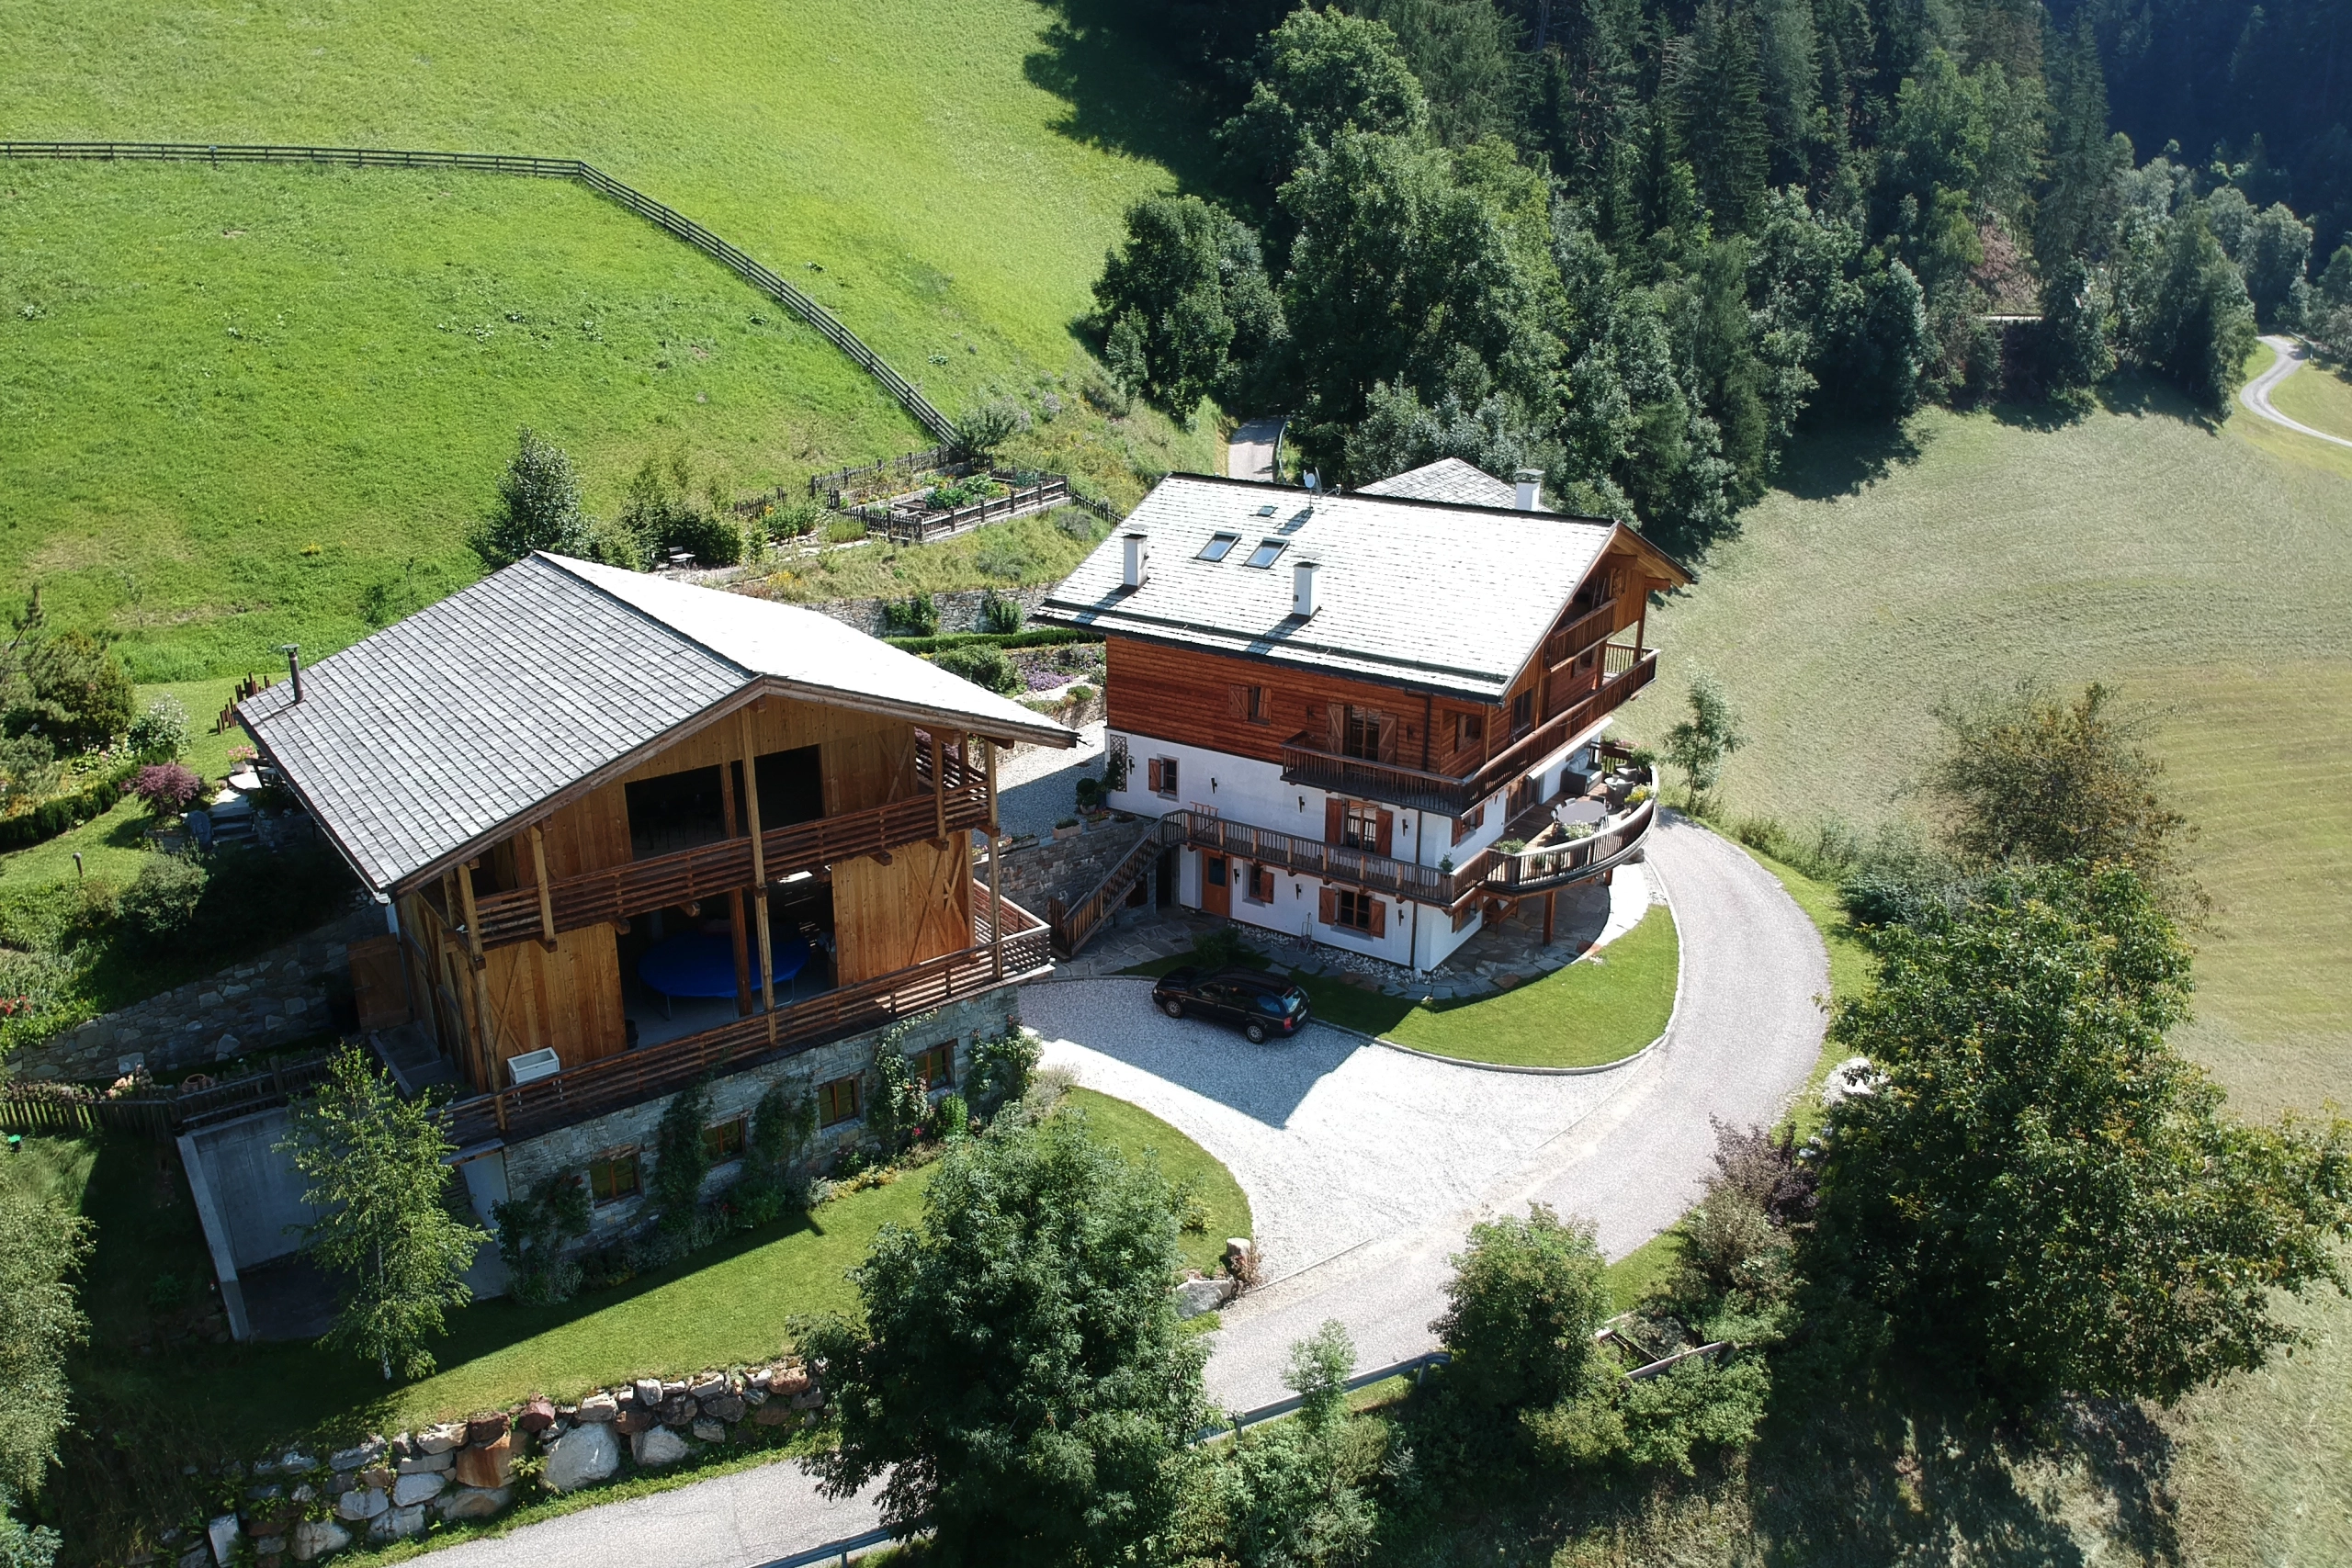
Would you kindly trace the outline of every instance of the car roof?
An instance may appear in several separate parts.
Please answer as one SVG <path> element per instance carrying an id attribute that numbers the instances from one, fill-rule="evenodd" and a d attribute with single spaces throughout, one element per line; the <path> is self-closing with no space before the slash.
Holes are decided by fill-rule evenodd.
<path id="1" fill-rule="evenodd" d="M 1288 990 L 1295 983 L 1285 975 L 1239 967 L 1232 967 L 1218 972 L 1210 978 L 1246 985 L 1258 988 L 1272 990 Z"/>

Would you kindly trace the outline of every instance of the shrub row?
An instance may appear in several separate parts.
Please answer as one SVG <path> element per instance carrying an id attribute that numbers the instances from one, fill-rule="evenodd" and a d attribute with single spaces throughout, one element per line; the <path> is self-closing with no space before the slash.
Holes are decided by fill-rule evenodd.
<path id="1" fill-rule="evenodd" d="M 43 841 L 108 811 L 121 797 L 137 764 L 126 761 L 77 790 L 47 799 L 23 813 L 0 820 L 0 851 L 15 851 Z"/>
<path id="2" fill-rule="evenodd" d="M 887 637 L 889 645 L 915 654 L 931 654 L 962 647 L 989 646 L 1010 649 L 1078 643 L 1098 643 L 1103 640 L 1101 634 L 1071 627 L 1041 627 L 1006 634 L 978 632 L 922 637 Z"/>

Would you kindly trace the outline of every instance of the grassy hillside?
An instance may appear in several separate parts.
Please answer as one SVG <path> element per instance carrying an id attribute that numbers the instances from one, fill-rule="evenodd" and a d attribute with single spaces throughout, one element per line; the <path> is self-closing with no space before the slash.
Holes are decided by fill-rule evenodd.
<path id="1" fill-rule="evenodd" d="M 2202 428 L 2162 406 L 2132 405 L 2054 430 L 1937 412 L 1915 421 L 1902 451 L 1831 439 L 1808 447 L 1787 484 L 1747 516 L 1743 536 L 1709 562 L 1696 591 L 1651 617 L 1667 671 L 1661 688 L 1628 713 L 1628 729 L 1653 737 L 1677 716 L 1681 684 L 1701 669 L 1719 675 L 1743 715 L 1749 741 L 1725 774 L 1733 807 L 1803 821 L 1833 814 L 1864 824 L 1900 810 L 1906 769 L 1933 741 L 1929 707 L 1940 695 L 2034 674 L 2059 685 L 2109 681 L 2147 713 L 2182 801 L 2201 826 L 2196 869 L 2217 900 L 2212 928 L 2200 937 L 2199 1017 L 2188 1043 L 2249 1110 L 2306 1105 L 2352 1078 L 2352 784 L 2339 763 L 2352 737 L 2352 456 L 2235 414 L 2222 429 Z"/>
<path id="2" fill-rule="evenodd" d="M 474 574 L 461 538 L 524 422 L 573 448 L 594 508 L 607 509 L 644 457 L 683 449 L 703 479 L 749 491 L 923 444 L 929 438 L 839 354 L 730 276 L 613 206 L 567 185 L 455 174 L 13 163 L 0 166 L 0 419 L 17 438 L 0 446 L 0 561 L 17 581 L 39 575 L 60 618 L 119 630 L 138 679 L 179 680 L 256 668 L 286 639 L 322 652 Z M 1032 0 L 872 1 L 789 11 L 734 2 L 630 16 L 565 3 L 518 12 L 394 4 L 180 8 L 134 0 L 62 9 L 0 0 L 0 136 L 365 143 L 577 153 L 689 213 L 801 281 L 952 412 L 983 391 L 1057 392 L 1069 414 L 1035 445 L 1082 473 L 1208 463 L 1215 432 L 1185 437 L 1148 413 L 1113 426 L 1071 394 L 1082 356 L 1069 328 L 1126 204 L 1173 179 L 1154 155 L 1192 133 L 1151 105 L 1148 62 L 1114 43 L 1069 31 Z"/>
<path id="3" fill-rule="evenodd" d="M 2272 390 L 2271 402 L 2281 412 L 2314 429 L 2352 439 L 2352 381 L 2347 381 L 2340 368 L 2310 362 L 2290 375 Z"/>
<path id="4" fill-rule="evenodd" d="M 1712 670 L 1740 708 L 1750 741 L 1725 773 L 1731 807 L 1804 822 L 1833 814 L 1864 824 L 1902 810 L 1905 770 L 1934 739 L 1928 708 L 1939 695 L 2032 673 L 2060 685 L 2110 681 L 2146 713 L 2181 802 L 2201 826 L 2195 869 L 2217 901 L 2211 927 L 2198 937 L 2199 1020 L 2178 1037 L 2252 1115 L 2343 1100 L 2352 1071 L 2352 455 L 2234 412 L 2222 427 L 2199 426 L 2168 404 L 2131 399 L 2059 429 L 1937 412 L 1920 417 L 1902 446 L 1820 440 L 1704 570 L 1698 589 L 1650 620 L 1668 671 L 1661 689 L 1626 713 L 1629 731 L 1652 739 L 1675 718 L 1689 674 Z M 2185 1561 L 2251 1563 L 2352 1560 L 2351 1303 L 2329 1295 L 2294 1309 L 2313 1342 L 2293 1359 L 2187 1400 L 2140 1461 L 2175 1502 Z M 2103 1530 L 2095 1494 L 2059 1502 L 2086 1549 Z"/>
<path id="5" fill-rule="evenodd" d="M 1015 363 L 1059 370 L 1070 349 L 1067 333 L 1125 206 L 1172 180 L 1159 160 L 1203 146 L 1150 61 L 1100 30 L 1071 29 L 1035 0 L 851 0 L 793 7 L 744 0 L 630 9 L 564 0 L 529 6 L 451 6 L 421 0 L 239 0 L 207 7 L 110 0 L 67 6 L 6 0 L 0 7 L 0 101 L 10 136 L 421 146 L 581 156 L 708 225 L 781 270 L 804 269 L 808 288 L 947 407 Z"/>

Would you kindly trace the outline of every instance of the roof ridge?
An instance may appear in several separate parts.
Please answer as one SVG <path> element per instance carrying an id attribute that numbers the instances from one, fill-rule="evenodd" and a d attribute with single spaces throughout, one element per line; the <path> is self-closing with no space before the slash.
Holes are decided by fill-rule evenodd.
<path id="1" fill-rule="evenodd" d="M 1359 499 L 1376 503 L 1431 508 L 1439 510 L 1494 514 L 1604 527 L 1625 526 L 1617 520 L 1562 512 L 1523 510 L 1514 505 L 1492 505 L 1374 491 L 1363 489 L 1308 491 L 1304 487 L 1275 485 L 1261 481 L 1171 469 L 1163 479 L 1198 480 L 1268 492 L 1288 493 L 1339 501 Z"/>
<path id="2" fill-rule="evenodd" d="M 579 566 L 591 566 L 605 571 L 628 570 L 562 556 L 553 552 L 534 549 L 531 558 L 545 560 L 571 580 L 587 587 L 612 604 L 687 642 L 718 661 L 736 671 L 747 683 L 763 678 L 762 672 L 749 668 L 738 660 L 718 649 L 704 638 L 623 596 L 594 579 L 571 569 Z M 670 581 L 656 575 L 639 573 L 654 581 Z M 670 586 L 697 588 L 702 585 L 670 582 Z M 716 592 L 719 590 L 701 589 L 705 592 Z"/>

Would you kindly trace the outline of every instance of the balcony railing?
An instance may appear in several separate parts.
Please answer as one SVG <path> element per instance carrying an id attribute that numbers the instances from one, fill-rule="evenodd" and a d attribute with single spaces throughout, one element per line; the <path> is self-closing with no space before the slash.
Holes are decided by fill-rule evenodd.
<path id="1" fill-rule="evenodd" d="M 1187 811 L 1171 812 L 1162 822 L 1180 825 L 1182 840 L 1189 846 L 1227 854 L 1301 875 L 1336 881 L 1399 897 L 1452 908 L 1471 897 L 1517 898 L 1553 890 L 1605 874 L 1640 849 L 1656 818 L 1654 795 L 1590 836 L 1510 852 L 1490 847 L 1450 872 L 1226 818 Z"/>
<path id="2" fill-rule="evenodd" d="M 447 1112 L 448 1133 L 460 1150 L 492 1140 L 528 1137 L 670 1093 L 713 1069 L 738 1071 L 806 1052 L 832 1040 L 964 997 L 1029 978 L 1049 967 L 1048 934 L 1043 921 L 1007 899 L 1001 976 L 998 971 L 994 945 L 980 939 L 987 921 L 986 891 L 975 886 L 975 945 L 775 1010 L 772 1041 L 769 1016 L 759 1012 L 698 1033 L 572 1066 L 546 1078 L 457 1101 Z"/>
<path id="3" fill-rule="evenodd" d="M 1600 687 L 1535 727 L 1466 777 L 1455 777 L 1396 764 L 1342 755 L 1311 743 L 1303 732 L 1282 744 L 1283 780 L 1359 798 L 1369 798 L 1458 818 L 1636 694 L 1655 677 L 1656 651 L 1611 644 L 1604 660 L 1604 680 Z"/>
<path id="4" fill-rule="evenodd" d="M 1567 625 L 1551 633 L 1546 638 L 1544 659 L 1547 668 L 1558 665 L 1579 655 L 1613 634 L 1618 601 L 1612 598 L 1602 603 Z"/>
<path id="5" fill-rule="evenodd" d="M 560 933 L 751 887 L 754 876 L 748 834 L 696 848 L 550 881 L 553 922 Z M 925 795 L 885 806 L 766 830 L 763 835 L 766 874 L 773 881 L 861 855 L 877 853 L 937 837 L 943 814 L 938 795 Z M 542 936 L 542 912 L 536 886 L 481 895 L 476 903 L 484 947 Z M 944 794 L 944 822 L 950 836 L 985 827 L 989 816 L 986 785 L 983 781 L 957 784 Z M 951 757 L 950 781 L 958 775 Z"/>

